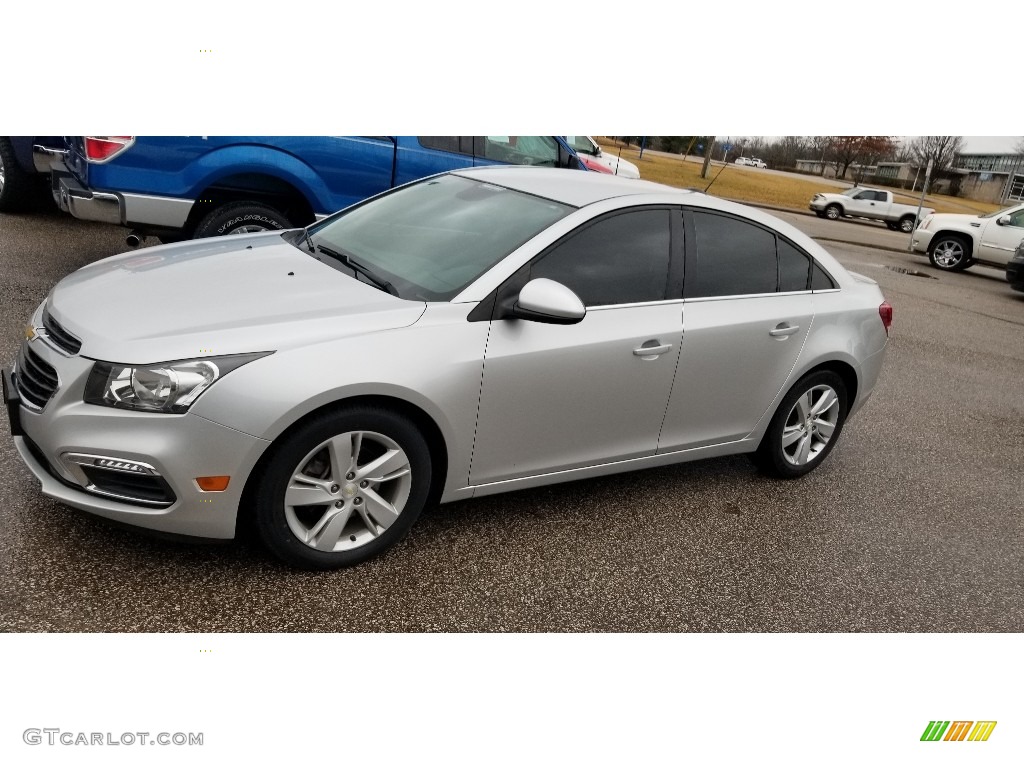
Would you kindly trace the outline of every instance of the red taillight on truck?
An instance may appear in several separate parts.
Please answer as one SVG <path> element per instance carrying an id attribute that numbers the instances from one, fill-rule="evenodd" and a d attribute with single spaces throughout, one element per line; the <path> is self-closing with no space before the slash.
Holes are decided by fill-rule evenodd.
<path id="1" fill-rule="evenodd" d="M 879 314 L 888 337 L 889 334 L 889 330 L 892 323 L 893 309 L 891 305 L 887 302 L 883 302 L 879 307 Z"/>
<path id="2" fill-rule="evenodd" d="M 90 162 L 104 162 L 109 160 L 129 148 L 134 142 L 134 136 L 85 136 L 84 144 L 86 159 Z"/>

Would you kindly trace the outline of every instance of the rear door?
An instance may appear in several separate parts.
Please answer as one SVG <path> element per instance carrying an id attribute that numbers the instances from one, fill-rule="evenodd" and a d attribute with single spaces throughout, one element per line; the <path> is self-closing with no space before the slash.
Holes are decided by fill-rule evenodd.
<path id="1" fill-rule="evenodd" d="M 686 237 L 684 334 L 679 363 L 659 443 L 658 453 L 728 442 L 743 438 L 752 431 L 786 383 L 795 366 L 814 317 L 811 289 L 812 262 L 809 256 L 768 229 L 740 217 L 695 209 L 686 211 Z"/>

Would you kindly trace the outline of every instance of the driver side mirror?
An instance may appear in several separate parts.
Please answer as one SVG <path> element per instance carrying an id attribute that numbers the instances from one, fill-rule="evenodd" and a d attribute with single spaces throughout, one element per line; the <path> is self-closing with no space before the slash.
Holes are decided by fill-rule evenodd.
<path id="1" fill-rule="evenodd" d="M 1011 224 L 1011 220 L 1009 216 L 1002 216 L 997 219 L 997 225 L 1002 226 L 1007 226 Z"/>
<path id="2" fill-rule="evenodd" d="M 538 278 L 530 281 L 522 288 L 512 308 L 512 316 L 521 319 L 554 324 L 574 324 L 579 322 L 586 316 L 586 309 L 583 303 L 575 293 L 561 283 L 545 278 Z"/>

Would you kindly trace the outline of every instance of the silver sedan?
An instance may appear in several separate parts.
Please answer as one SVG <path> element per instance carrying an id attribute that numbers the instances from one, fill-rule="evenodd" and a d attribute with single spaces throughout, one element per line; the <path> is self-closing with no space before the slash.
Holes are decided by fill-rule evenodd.
<path id="1" fill-rule="evenodd" d="M 106 518 L 149 529 L 195 537 L 232 538 L 242 524 L 253 524 L 270 550 L 294 566 L 317 569 L 351 565 L 379 553 L 402 539 L 424 507 L 470 497 L 729 454 L 747 453 L 763 471 L 782 478 L 797 478 L 818 466 L 835 447 L 845 423 L 872 394 L 882 364 L 892 312 L 874 281 L 848 272 L 822 248 L 788 224 L 756 210 L 693 192 L 606 175 L 531 168 L 481 168 L 430 177 L 350 207 L 304 230 L 235 235 L 139 250 L 94 263 L 60 281 L 31 318 L 13 370 L 4 370 L 4 391 L 17 450 L 48 496 Z"/>

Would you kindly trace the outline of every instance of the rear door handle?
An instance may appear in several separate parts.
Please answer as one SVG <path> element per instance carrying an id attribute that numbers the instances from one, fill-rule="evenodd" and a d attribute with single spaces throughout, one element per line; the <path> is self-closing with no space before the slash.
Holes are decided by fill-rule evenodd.
<path id="1" fill-rule="evenodd" d="M 654 346 L 642 346 L 633 350 L 633 354 L 647 360 L 651 360 L 667 352 L 672 348 L 672 344 L 663 344 Z"/>
<path id="2" fill-rule="evenodd" d="M 800 326 L 796 325 L 788 325 L 780 324 L 776 327 L 768 332 L 771 337 L 786 337 L 800 331 Z"/>

